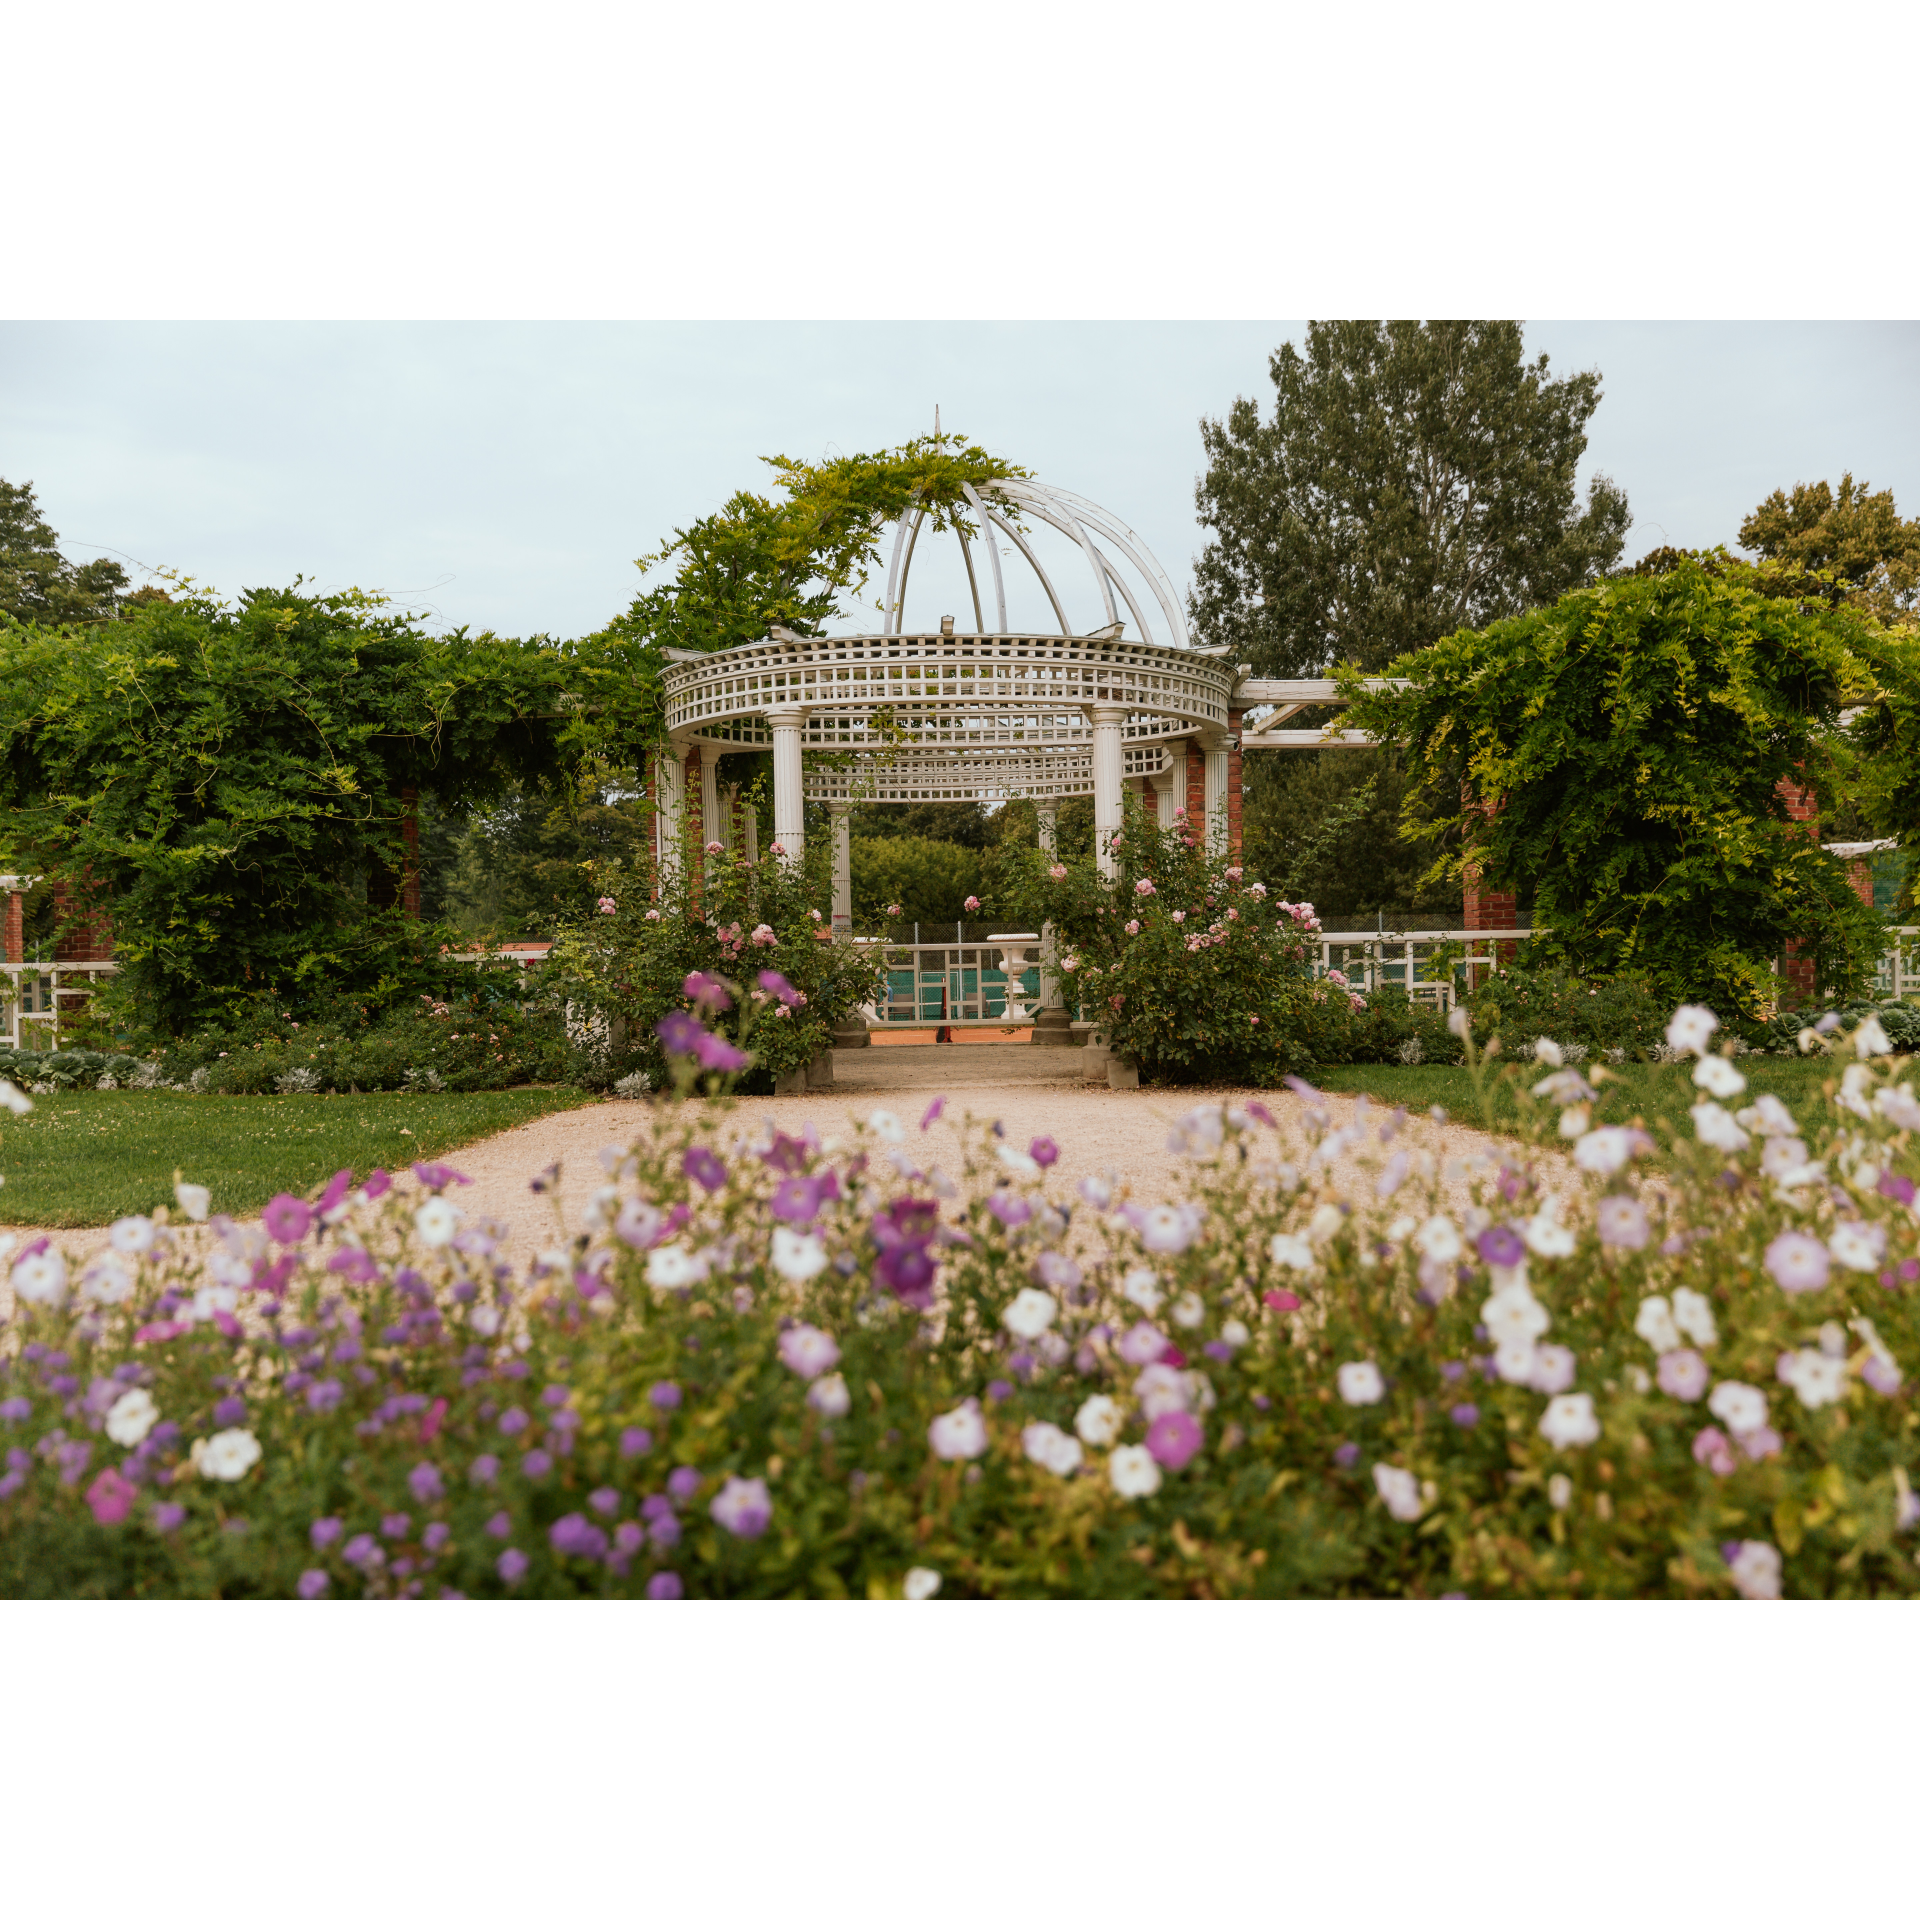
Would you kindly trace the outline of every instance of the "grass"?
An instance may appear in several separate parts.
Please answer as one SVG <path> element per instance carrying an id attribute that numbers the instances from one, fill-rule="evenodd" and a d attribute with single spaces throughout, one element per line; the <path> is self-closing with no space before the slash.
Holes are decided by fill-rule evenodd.
<path id="1" fill-rule="evenodd" d="M 1438 1104 L 1458 1123 L 1518 1137 L 1553 1135 L 1555 1111 L 1548 1102 L 1530 1103 L 1517 1096 L 1515 1087 L 1530 1088 L 1549 1070 L 1531 1067 L 1514 1080 L 1504 1076 L 1507 1063 L 1496 1059 L 1488 1069 L 1489 1114 L 1479 1112 L 1470 1074 L 1464 1067 L 1369 1065 L 1328 1068 L 1306 1077 L 1330 1092 L 1368 1095 L 1374 1101 L 1420 1113 Z M 1692 1138 L 1688 1113 L 1698 1096 L 1686 1065 L 1631 1065 L 1615 1069 L 1594 1112 L 1595 1124 L 1643 1122 L 1656 1142 L 1665 1143 L 1668 1130 Z M 1805 1129 L 1830 1113 L 1827 1088 L 1837 1086 L 1843 1061 L 1748 1055 L 1736 1063 L 1749 1082 L 1746 1094 L 1720 1103 L 1737 1112 L 1760 1093 L 1772 1093 L 1781 1099 Z"/>
<path id="2" fill-rule="evenodd" d="M 226 1097 L 140 1092 L 75 1092 L 35 1096 L 35 1112 L 20 1120 L 0 1113 L 0 1224 L 55 1228 L 97 1226 L 171 1201 L 174 1168 L 213 1190 L 215 1208 L 238 1215 L 254 1211 L 280 1191 L 303 1194 L 346 1165 L 361 1176 L 375 1166 L 403 1167 L 547 1114 L 585 1104 L 593 1097 L 570 1089 L 524 1088 L 470 1093 Z"/>

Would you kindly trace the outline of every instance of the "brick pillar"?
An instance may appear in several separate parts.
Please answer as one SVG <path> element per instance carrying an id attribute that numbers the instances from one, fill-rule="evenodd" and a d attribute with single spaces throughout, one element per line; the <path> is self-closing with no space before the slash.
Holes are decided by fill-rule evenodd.
<path id="1" fill-rule="evenodd" d="M 1229 731 L 1233 744 L 1228 753 L 1228 779 L 1226 801 L 1227 825 L 1227 853 L 1231 864 L 1240 865 L 1243 859 L 1242 826 L 1242 756 L 1240 746 L 1240 732 L 1245 709 L 1231 709 L 1228 717 Z"/>
<path id="2" fill-rule="evenodd" d="M 1875 903 L 1875 892 L 1872 858 L 1863 856 L 1850 861 L 1845 865 L 1848 883 L 1865 906 L 1872 910 Z"/>
<path id="3" fill-rule="evenodd" d="M 1779 965 L 1779 976 L 1782 982 L 1781 1003 L 1783 1009 L 1800 1005 L 1816 997 L 1816 971 L 1813 959 L 1803 951 L 1800 942 L 1789 940 L 1784 946 Z M 1819 834 L 1817 801 L 1811 790 L 1784 776 L 1777 786 L 1788 820 L 1805 823 L 1809 838 L 1818 844 Z M 1861 862 L 1868 870 L 1867 901 L 1871 904 L 1871 863 Z"/>
<path id="4" fill-rule="evenodd" d="M 1185 758 L 1186 783 L 1182 803 L 1186 810 L 1187 838 L 1204 847 L 1205 811 L 1205 752 L 1189 750 Z"/>
<path id="5" fill-rule="evenodd" d="M 6 898 L 3 923 L 0 923 L 0 961 L 17 964 L 24 962 L 24 905 L 21 893 L 9 889 Z"/>
<path id="6" fill-rule="evenodd" d="M 1517 894 L 1485 888 L 1481 883 L 1481 868 L 1470 860 L 1463 871 L 1463 929 L 1469 932 L 1495 932 L 1513 930 L 1517 923 Z M 1493 811 L 1474 799 L 1470 789 L 1463 786 L 1462 797 L 1464 811 L 1486 817 Z M 1517 943 L 1502 942 L 1493 948 L 1501 965 L 1511 962 L 1518 952 Z"/>
<path id="7" fill-rule="evenodd" d="M 56 938 L 55 959 L 62 962 L 111 961 L 114 952 L 110 913 L 102 906 L 80 907 Z M 76 897 L 60 881 L 53 884 L 54 911 L 57 924 L 67 922 Z"/>

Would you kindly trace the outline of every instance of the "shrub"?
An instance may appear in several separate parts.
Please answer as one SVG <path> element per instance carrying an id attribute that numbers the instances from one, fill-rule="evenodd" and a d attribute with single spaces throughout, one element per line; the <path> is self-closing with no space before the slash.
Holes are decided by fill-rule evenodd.
<path id="1" fill-rule="evenodd" d="M 1172 1198 L 1051 1182 L 1052 1142 L 1021 1147 L 965 1124 L 965 1186 L 915 1168 L 914 1135 L 880 1112 L 833 1152 L 785 1135 L 731 1142 L 724 1110 L 663 1102 L 590 1211 L 591 1233 L 514 1272 L 497 1228 L 461 1214 L 458 1174 L 416 1168 L 431 1197 L 403 1206 L 380 1176 L 270 1203 L 259 1227 L 220 1221 L 217 1250 L 195 1267 L 166 1222 L 126 1219 L 77 1275 L 43 1239 L 11 1250 L 18 1334 L 1 1379 L 0 1589 L 12 1594 L 557 1595 L 1914 1594 L 1919 1457 L 1905 1372 L 1920 1345 L 1920 1228 L 1913 1212 L 1920 1105 L 1863 1022 L 1839 1088 L 1841 1125 L 1803 1143 L 1763 1101 L 1735 1116 L 1736 1067 L 1706 1051 L 1709 1015 L 1683 1008 L 1672 1036 L 1713 1089 L 1659 1181 L 1637 1179 L 1632 1128 L 1593 1127 L 1576 1148 L 1576 1192 L 1552 1200 L 1521 1153 L 1489 1143 L 1468 1206 L 1448 1206 L 1440 1166 L 1386 1137 L 1376 1205 L 1352 1209 L 1319 1185 L 1330 1163 L 1369 1144 L 1319 1105 L 1321 1146 L 1303 1169 L 1266 1150 L 1264 1107 L 1197 1107 L 1177 1127 Z M 1563 1068 L 1562 1111 L 1594 1111 L 1605 1095 Z"/>

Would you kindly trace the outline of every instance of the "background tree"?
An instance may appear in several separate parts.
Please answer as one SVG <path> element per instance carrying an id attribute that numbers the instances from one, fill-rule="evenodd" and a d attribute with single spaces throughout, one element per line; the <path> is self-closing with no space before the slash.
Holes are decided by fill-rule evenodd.
<path id="1" fill-rule="evenodd" d="M 1874 494 L 1848 472 L 1834 491 L 1825 481 L 1796 485 L 1790 495 L 1776 488 L 1741 524 L 1738 544 L 1766 559 L 1789 563 L 1804 570 L 1829 572 L 1855 605 L 1890 621 L 1913 611 L 1920 598 L 1920 518 L 1902 521 L 1890 488 Z"/>
<path id="2" fill-rule="evenodd" d="M 129 578 L 118 562 L 105 557 L 77 566 L 59 552 L 57 535 L 43 517 L 31 483 L 16 485 L 0 479 L 0 613 L 21 621 L 54 624 L 88 622 L 114 617 L 118 596 L 126 592 Z M 155 589 L 141 589 L 141 599 L 166 598 Z"/>
<path id="3" fill-rule="evenodd" d="M 1873 685 L 1857 645 L 1874 630 L 1854 612 L 1767 591 L 1761 569 L 1689 557 L 1663 573 L 1623 577 L 1569 594 L 1554 606 L 1446 638 L 1391 663 L 1409 688 L 1366 692 L 1349 671 L 1355 723 L 1398 745 L 1436 798 L 1471 790 L 1482 803 L 1435 864 L 1454 878 L 1473 860 L 1495 888 L 1533 889 L 1536 951 L 1590 975 L 1640 975 L 1663 1005 L 1684 998 L 1752 1017 L 1766 1013 L 1781 987 L 1771 965 L 1792 940 L 1814 961 L 1818 986 L 1848 993 L 1868 987 L 1882 938 L 1876 915 L 1853 894 L 1842 868 L 1787 812 L 1781 782 L 1809 787 L 1824 808 L 1850 777 L 1855 755 L 1839 722 L 1843 709 L 1869 697 Z M 1433 840 L 1443 823 L 1411 818 L 1409 827 Z"/>

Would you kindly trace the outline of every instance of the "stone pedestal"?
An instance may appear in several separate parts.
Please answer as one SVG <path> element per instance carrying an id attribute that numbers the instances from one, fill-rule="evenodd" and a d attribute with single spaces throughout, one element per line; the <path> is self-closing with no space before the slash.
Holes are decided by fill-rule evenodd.
<path id="1" fill-rule="evenodd" d="M 1070 1047 L 1076 1044 L 1073 1023 L 1064 1007 L 1044 1008 L 1035 1021 L 1030 1044 L 1034 1046 Z"/>
<path id="2" fill-rule="evenodd" d="M 834 1083 L 832 1049 L 819 1054 L 808 1064 L 805 1075 L 806 1085 L 809 1090 L 830 1089 Z"/>
<path id="3" fill-rule="evenodd" d="M 837 1051 L 871 1047 L 871 1031 L 863 1021 L 850 1025 L 836 1028 L 833 1032 L 833 1046 Z"/>
<path id="4" fill-rule="evenodd" d="M 1109 1052 L 1106 1077 L 1109 1088 L 1115 1090 L 1135 1090 L 1140 1086 L 1138 1066 Z"/>

